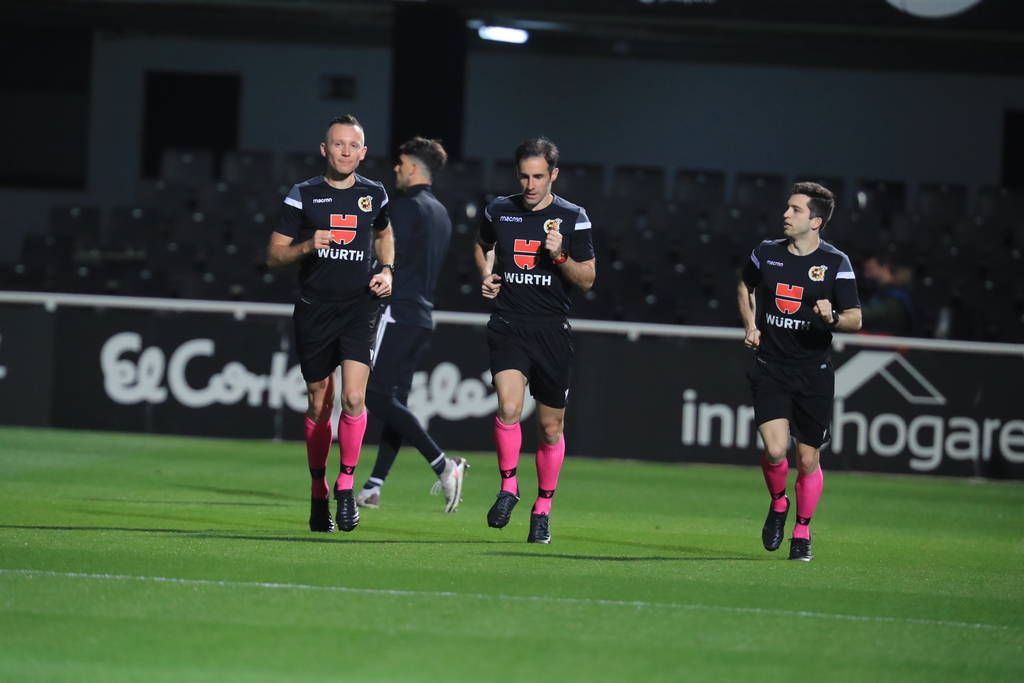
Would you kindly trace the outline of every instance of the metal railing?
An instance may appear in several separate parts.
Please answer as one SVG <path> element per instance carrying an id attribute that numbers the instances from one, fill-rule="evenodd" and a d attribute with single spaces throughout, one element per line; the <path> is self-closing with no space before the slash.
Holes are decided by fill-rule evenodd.
<path id="1" fill-rule="evenodd" d="M 125 296 L 11 291 L 0 291 L 0 303 L 40 305 L 51 312 L 62 306 L 69 307 L 136 309 L 155 311 L 217 313 L 229 314 L 239 321 L 250 315 L 291 316 L 293 304 L 139 297 Z M 838 333 L 834 337 L 833 345 L 838 351 L 847 346 L 914 349 L 920 350 L 1024 356 L 1024 344 L 1000 343 Z M 632 340 L 647 336 L 735 340 L 739 342 L 744 337 L 740 327 L 704 326 L 570 319 L 575 331 L 623 335 Z M 485 313 L 434 311 L 435 323 L 477 326 L 485 325 L 490 315 Z"/>

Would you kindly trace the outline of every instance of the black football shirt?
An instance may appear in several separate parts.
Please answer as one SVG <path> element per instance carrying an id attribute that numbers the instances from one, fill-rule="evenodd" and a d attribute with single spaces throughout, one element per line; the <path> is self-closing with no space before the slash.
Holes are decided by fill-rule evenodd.
<path id="1" fill-rule="evenodd" d="M 566 317 L 571 309 L 571 284 L 552 261 L 544 246 L 547 231 L 554 229 L 562 232 L 563 250 L 575 261 L 587 261 L 595 257 L 590 218 L 583 208 L 554 195 L 551 203 L 540 211 L 531 211 L 523 205 L 521 195 L 495 198 L 485 209 L 479 232 L 480 243 L 494 245 L 495 253 L 494 273 L 501 276 L 501 288 L 494 304 L 496 311 L 527 316 Z"/>
<path id="2" fill-rule="evenodd" d="M 800 256 L 787 250 L 788 239 L 765 240 L 753 250 L 742 274 L 744 283 L 755 294 L 756 324 L 762 334 L 758 354 L 763 358 L 798 363 L 817 363 L 827 361 L 832 339 L 831 329 L 813 310 L 817 300 L 828 299 L 837 312 L 860 307 L 854 272 L 848 256 L 823 239 L 815 252 Z"/>
<path id="3" fill-rule="evenodd" d="M 317 249 L 302 259 L 299 275 L 302 295 L 317 300 L 338 301 L 345 300 L 366 292 L 372 275 L 373 244 L 376 233 L 388 227 L 388 196 L 382 184 L 356 174 L 354 186 L 344 189 L 335 189 L 319 176 L 294 185 L 286 197 L 277 232 L 293 238 L 296 243 L 311 239 L 315 230 L 330 230 L 330 244 L 326 247 Z"/>

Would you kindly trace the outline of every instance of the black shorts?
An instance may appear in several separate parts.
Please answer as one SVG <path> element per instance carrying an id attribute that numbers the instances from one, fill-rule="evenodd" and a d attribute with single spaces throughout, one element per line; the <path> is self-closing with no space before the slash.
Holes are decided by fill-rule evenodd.
<path id="1" fill-rule="evenodd" d="M 830 428 L 833 409 L 835 382 L 834 368 L 830 362 L 818 363 L 810 365 L 790 365 L 755 357 L 748 374 L 754 402 L 755 418 L 757 425 L 776 419 L 788 419 L 792 433 L 801 443 L 818 449 L 831 439 Z"/>
<path id="2" fill-rule="evenodd" d="M 517 369 L 527 377 L 531 395 L 542 404 L 555 408 L 564 408 L 566 404 L 570 377 L 570 367 L 574 351 L 571 327 L 567 321 L 559 319 L 521 319 L 495 313 L 488 322 L 487 333 L 492 376 L 504 370 Z"/>
<path id="3" fill-rule="evenodd" d="M 297 353 L 303 377 L 307 383 L 319 381 L 329 376 L 342 361 L 349 360 L 360 362 L 369 366 L 382 304 L 380 299 L 369 293 L 343 302 L 313 300 L 308 297 L 301 297 L 295 306 L 293 319 Z"/>
<path id="4" fill-rule="evenodd" d="M 368 389 L 397 398 L 399 402 L 405 404 L 411 388 L 413 376 L 423 356 L 429 347 L 429 341 L 432 334 L 431 329 L 395 322 L 385 310 L 379 327 Z"/>

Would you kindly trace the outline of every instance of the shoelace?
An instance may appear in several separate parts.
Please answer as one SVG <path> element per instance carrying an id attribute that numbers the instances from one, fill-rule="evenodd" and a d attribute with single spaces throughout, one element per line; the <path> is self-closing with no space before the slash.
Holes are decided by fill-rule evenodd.
<path id="1" fill-rule="evenodd" d="M 540 516 L 536 518 L 536 531 L 535 536 L 539 538 L 543 538 L 549 535 L 548 525 L 549 519 L 547 516 Z"/>
<path id="2" fill-rule="evenodd" d="M 430 495 L 435 496 L 439 495 L 443 490 L 443 485 L 440 478 L 432 484 L 430 491 Z"/>
<path id="3" fill-rule="evenodd" d="M 358 519 L 359 516 L 358 509 L 353 498 L 348 498 L 343 501 L 343 505 L 341 507 L 340 516 L 346 520 L 353 520 Z"/>

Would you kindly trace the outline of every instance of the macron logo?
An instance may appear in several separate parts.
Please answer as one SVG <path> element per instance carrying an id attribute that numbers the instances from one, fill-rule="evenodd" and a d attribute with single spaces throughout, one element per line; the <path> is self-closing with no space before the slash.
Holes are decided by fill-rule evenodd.
<path id="1" fill-rule="evenodd" d="M 767 259 L 767 264 L 772 266 L 783 267 L 784 263 L 780 261 L 774 261 L 776 260 Z"/>
<path id="2" fill-rule="evenodd" d="M 325 197 L 327 198 L 314 198 L 312 199 L 312 203 L 329 203 L 333 201 L 333 198 L 329 197 Z"/>
<path id="3" fill-rule="evenodd" d="M 509 222 L 522 223 L 524 219 L 520 216 L 515 216 L 501 215 L 499 218 L 499 222 Z"/>

